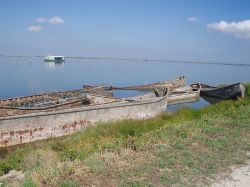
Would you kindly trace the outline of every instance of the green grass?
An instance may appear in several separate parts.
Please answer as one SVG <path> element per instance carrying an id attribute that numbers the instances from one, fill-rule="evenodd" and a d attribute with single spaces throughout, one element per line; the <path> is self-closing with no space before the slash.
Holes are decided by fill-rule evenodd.
<path id="1" fill-rule="evenodd" d="M 81 186 L 74 181 L 73 181 L 65 180 L 67 181 L 63 180 L 60 184 L 60 187 L 76 187 Z"/>
<path id="2" fill-rule="evenodd" d="M 200 182 L 205 183 L 218 172 L 226 170 L 229 166 L 237 164 L 243 164 L 245 160 L 249 159 L 245 153 L 250 152 L 250 84 L 247 83 L 246 98 L 238 101 L 228 101 L 209 106 L 199 110 L 187 108 L 183 108 L 173 113 L 164 113 L 156 118 L 142 121 L 136 120 L 126 120 L 106 125 L 102 124 L 88 128 L 82 132 L 78 132 L 69 136 L 2 149 L 0 152 L 0 175 L 7 173 L 13 169 L 26 171 L 31 174 L 25 178 L 23 186 L 47 185 L 54 186 L 73 186 L 90 185 L 94 184 L 98 186 L 109 185 L 111 180 L 113 185 L 129 186 L 166 185 L 191 186 Z"/>
<path id="3" fill-rule="evenodd" d="M 25 176 L 23 183 L 23 187 L 37 187 L 36 183 L 35 183 L 29 173 L 28 172 Z"/>

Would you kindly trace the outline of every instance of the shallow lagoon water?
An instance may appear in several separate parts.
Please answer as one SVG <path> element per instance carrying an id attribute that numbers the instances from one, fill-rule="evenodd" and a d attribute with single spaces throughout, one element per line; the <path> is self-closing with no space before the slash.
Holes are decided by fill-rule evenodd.
<path id="1" fill-rule="evenodd" d="M 109 83 L 118 86 L 123 86 L 149 83 L 171 79 L 183 75 L 187 76 L 187 84 L 191 84 L 195 82 L 200 82 L 213 85 L 222 84 L 220 83 L 228 84 L 238 82 L 245 82 L 250 81 L 250 67 L 213 65 L 197 64 L 183 64 L 156 62 L 146 62 L 128 61 L 108 60 L 66 59 L 65 63 L 57 64 L 44 62 L 42 58 L 34 58 L 0 57 L 0 98 L 5 98 L 28 95 L 52 91 L 59 91 L 73 89 L 79 89 L 84 84 L 96 84 Z M 123 91 L 115 92 L 115 95 L 119 97 L 125 97 L 137 94 L 139 92 Z M 207 104 L 203 99 L 201 101 L 184 105 L 198 108 Z M 169 107 L 174 109 L 181 107 L 179 105 Z"/>

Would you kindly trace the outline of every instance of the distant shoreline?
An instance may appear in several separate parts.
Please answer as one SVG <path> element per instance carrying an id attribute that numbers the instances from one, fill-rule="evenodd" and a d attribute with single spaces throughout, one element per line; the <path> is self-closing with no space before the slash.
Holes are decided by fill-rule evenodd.
<path id="1" fill-rule="evenodd" d="M 151 62 L 162 63 L 168 63 L 187 64 L 197 64 L 214 65 L 233 66 L 239 66 L 250 67 L 250 64 L 244 63 L 232 63 L 220 62 L 202 61 L 183 60 L 172 60 L 156 59 L 152 59 L 134 58 L 125 58 L 107 57 L 95 57 L 77 56 L 64 56 L 66 60 L 67 59 L 74 59 L 93 60 L 106 60 L 123 61 L 141 63 L 146 62 L 153 63 Z M 45 56 L 39 55 L 7 55 L 1 54 L 0 57 L 21 58 L 42 58 Z"/>

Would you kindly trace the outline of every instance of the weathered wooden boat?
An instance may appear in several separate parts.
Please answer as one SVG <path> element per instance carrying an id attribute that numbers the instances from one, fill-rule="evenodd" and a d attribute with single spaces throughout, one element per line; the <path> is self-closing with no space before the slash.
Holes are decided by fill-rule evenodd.
<path id="1" fill-rule="evenodd" d="M 167 102 L 168 100 L 168 106 L 171 105 L 186 103 L 194 102 L 199 100 L 200 98 L 200 90 L 199 88 L 195 88 L 191 86 L 186 86 L 178 88 L 172 90 L 169 92 Z"/>
<path id="2" fill-rule="evenodd" d="M 108 87 L 106 86 L 111 84 L 102 84 L 100 85 L 94 85 L 96 86 L 88 85 L 83 85 L 83 87 L 82 87 L 84 92 L 86 93 L 90 93 L 95 94 L 106 96 L 113 96 L 113 91 L 111 89 L 107 89 L 111 86 Z"/>
<path id="3" fill-rule="evenodd" d="M 125 98 L 118 98 L 89 93 L 86 93 L 82 90 L 77 90 L 62 92 L 56 92 L 37 95 L 0 100 L 0 147 L 10 146 L 12 145 L 19 144 L 66 135 L 85 128 L 88 126 L 101 122 L 107 122 L 125 119 L 142 119 L 154 117 L 166 110 L 167 102 L 168 92 L 164 90 L 165 96 L 158 92 L 158 94 L 151 92 L 133 97 Z"/>
<path id="4" fill-rule="evenodd" d="M 148 91 L 152 91 L 156 89 L 163 89 L 167 88 L 171 90 L 172 89 L 178 88 L 184 86 L 185 84 L 186 78 L 184 75 L 173 80 L 168 80 L 154 83 L 141 85 L 129 86 L 124 86 L 120 87 L 109 85 L 111 86 L 101 85 L 94 86 L 90 85 L 83 85 L 83 89 L 90 92 L 93 91 L 100 91 L 100 92 L 116 90 L 133 90 Z"/>
<path id="5" fill-rule="evenodd" d="M 194 87 L 200 87 L 200 96 L 205 100 L 211 104 L 214 104 L 222 101 L 231 99 L 232 100 L 236 100 L 239 98 L 244 98 L 245 91 L 245 87 L 242 83 L 238 83 L 230 85 L 219 87 L 210 86 L 205 84 L 198 83 L 191 85 Z"/>

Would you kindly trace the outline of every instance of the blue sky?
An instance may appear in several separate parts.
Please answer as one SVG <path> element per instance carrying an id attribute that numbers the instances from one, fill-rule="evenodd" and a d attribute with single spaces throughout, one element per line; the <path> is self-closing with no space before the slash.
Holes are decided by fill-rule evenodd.
<path id="1" fill-rule="evenodd" d="M 101 57 L 140 58 L 168 59 L 181 60 L 197 60 L 225 62 L 250 63 L 250 1 L 244 0 L 148 0 L 74 0 L 70 1 L 62 0 L 45 0 L 41 1 L 27 0 L 2 0 L 0 3 L 0 54 L 31 55 L 44 55 L 51 54 L 55 55 Z"/>

